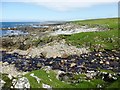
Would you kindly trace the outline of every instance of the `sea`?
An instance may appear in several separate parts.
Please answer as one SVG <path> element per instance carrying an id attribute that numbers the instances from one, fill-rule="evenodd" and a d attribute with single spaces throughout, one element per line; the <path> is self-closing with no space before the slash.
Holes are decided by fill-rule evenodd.
<path id="1" fill-rule="evenodd" d="M 27 32 L 24 32 L 22 30 L 18 30 L 18 28 L 17 27 L 26 27 L 26 26 L 29 26 L 29 27 L 35 27 L 35 28 L 43 28 L 43 27 L 47 27 L 47 26 L 44 26 L 46 24 L 47 25 L 47 24 L 58 24 L 58 23 L 64 23 L 65 21 L 42 21 L 42 22 L 0 22 L 0 28 L 6 28 L 6 30 L 0 30 L 0 37 L 2 37 L 2 36 L 10 36 L 10 35 L 21 35 L 21 34 L 23 35 L 24 34 L 26 35 L 26 34 L 29 34 Z M 9 28 L 17 28 L 17 30 L 8 30 Z M 44 24 L 44 25 L 43 25 Z"/>
<path id="2" fill-rule="evenodd" d="M 33 27 L 38 27 L 43 23 L 39 22 L 0 22 L 0 28 L 11 28 L 24 27 L 28 26 Z M 20 30 L 11 30 L 5 29 L 7 30 L 0 30 L 0 37 L 5 36 L 15 35 L 28 34 L 27 32 L 24 32 Z"/>

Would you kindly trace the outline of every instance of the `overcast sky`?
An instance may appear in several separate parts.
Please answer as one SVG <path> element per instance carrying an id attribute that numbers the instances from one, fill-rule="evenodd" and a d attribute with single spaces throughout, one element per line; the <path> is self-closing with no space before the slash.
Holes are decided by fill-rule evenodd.
<path id="1" fill-rule="evenodd" d="M 2 0 L 2 7 L 0 7 L 0 12 L 1 12 L 0 16 L 0 20 L 5 21 L 48 21 L 53 20 L 51 21 L 59 20 L 63 20 L 61 21 L 68 20 L 76 20 L 87 19 L 102 18 L 117 17 L 118 15 L 118 1 L 120 0 Z"/>

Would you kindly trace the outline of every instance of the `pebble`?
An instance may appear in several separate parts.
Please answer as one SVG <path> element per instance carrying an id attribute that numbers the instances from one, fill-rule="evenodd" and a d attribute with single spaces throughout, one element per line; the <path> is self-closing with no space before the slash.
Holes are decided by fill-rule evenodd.
<path id="1" fill-rule="evenodd" d="M 95 60 L 90 61 L 93 62 L 95 62 Z"/>
<path id="2" fill-rule="evenodd" d="M 49 85 L 43 83 L 42 85 L 42 89 L 43 88 L 47 89 L 52 90 L 52 87 Z"/>
<path id="3" fill-rule="evenodd" d="M 109 61 L 104 62 L 109 65 L 110 64 Z"/>
<path id="4" fill-rule="evenodd" d="M 77 63 L 71 63 L 70 67 L 74 67 L 76 64 Z"/>
<path id="5" fill-rule="evenodd" d="M 118 60 L 120 59 L 119 57 L 118 57 L 115 58 Z"/>
<path id="6" fill-rule="evenodd" d="M 100 61 L 100 64 L 103 64 L 103 61 Z"/>
<path id="7" fill-rule="evenodd" d="M 12 75 L 8 74 L 8 77 L 11 81 L 13 77 L 12 76 Z"/>

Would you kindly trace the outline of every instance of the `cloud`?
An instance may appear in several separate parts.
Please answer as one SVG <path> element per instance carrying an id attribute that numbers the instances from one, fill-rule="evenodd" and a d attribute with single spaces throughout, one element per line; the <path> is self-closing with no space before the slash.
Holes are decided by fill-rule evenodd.
<path id="1" fill-rule="evenodd" d="M 38 5 L 39 5 L 52 9 L 61 11 L 65 11 L 70 10 L 76 8 L 84 8 L 89 7 L 100 4 L 113 3 L 118 3 L 119 0 L 2 0 L 2 2 L 17 2 L 32 3 Z"/>

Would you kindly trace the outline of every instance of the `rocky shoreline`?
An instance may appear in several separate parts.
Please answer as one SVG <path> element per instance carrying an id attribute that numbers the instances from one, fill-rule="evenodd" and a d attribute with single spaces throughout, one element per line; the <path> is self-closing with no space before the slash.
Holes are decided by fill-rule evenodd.
<path id="1" fill-rule="evenodd" d="M 57 35 L 67 35 L 83 32 L 96 32 L 100 31 L 109 30 L 108 28 L 102 28 L 99 26 L 97 26 L 93 28 L 91 28 L 87 25 L 82 26 L 71 23 L 65 23 L 61 24 L 55 24 L 51 25 L 53 24 L 48 25 L 50 24 L 46 25 L 49 27 L 41 28 L 28 27 L 24 28 L 26 27 L 21 28 L 20 30 L 29 34 L 25 35 L 18 35 L 6 36 L 0 37 L 1 40 L 0 45 L 2 48 L 3 49 L 9 50 L 12 51 L 16 49 L 26 50 L 30 48 L 30 47 L 37 46 L 40 44 L 43 45 L 47 44 L 54 41 L 54 40 L 58 40 L 55 42 L 57 42 L 62 39 Z M 13 30 L 15 29 L 9 28 L 12 30 Z M 15 30 L 17 30 L 20 28 L 16 29 Z"/>
<path id="2" fill-rule="evenodd" d="M 93 51 L 90 51 L 88 47 L 76 48 L 78 47 L 67 44 L 63 38 L 62 39 L 54 35 L 60 35 L 59 30 L 67 33 L 64 34 L 67 34 L 91 31 L 100 31 L 104 30 L 97 26 L 96 28 L 90 28 L 87 26 L 82 26 L 71 24 L 66 24 L 66 23 L 62 25 L 49 25 L 49 27 L 40 29 L 38 28 L 29 28 L 23 29 L 28 32 L 29 32 L 29 34 L 25 36 L 24 35 L 16 36 L 9 36 L 3 37 L 1 38 L 2 42 L 0 42 L 1 47 L 2 47 L 0 51 L 0 65 L 1 67 L 0 74 L 5 74 L 6 77 L 6 74 L 8 79 L 8 77 L 12 77 L 11 82 L 11 87 L 9 88 L 21 88 L 19 87 L 26 88 L 30 88 L 30 84 L 28 79 L 24 77 L 23 76 L 27 73 L 37 70 L 45 70 L 47 74 L 48 72 L 49 74 L 50 70 L 56 71 L 58 70 L 56 77 L 58 79 L 61 81 L 66 82 L 72 84 L 77 84 L 80 82 L 85 81 L 90 82 L 90 80 L 95 79 L 101 79 L 106 82 L 112 82 L 117 81 L 120 76 L 120 69 L 119 65 L 120 59 L 120 52 L 115 50 L 105 50 L 101 51 L 97 50 Z M 36 76 L 35 76 L 33 72 L 30 76 L 35 78 L 39 83 L 41 79 Z M 43 83 L 42 86 L 44 88 L 51 88 L 51 86 Z M 1 78 L 0 80 L 0 84 L 2 84 L 2 88 L 6 82 L 4 82 Z M 76 79 L 75 76 L 78 75 L 84 75 L 83 79 L 82 77 Z M 97 85 L 97 88 L 102 88 L 105 86 Z M 105 30 L 109 30 L 105 28 L 104 31 Z M 52 38 L 51 35 L 53 35 L 54 36 Z M 19 79 L 14 79 L 14 78 L 18 78 Z"/>

